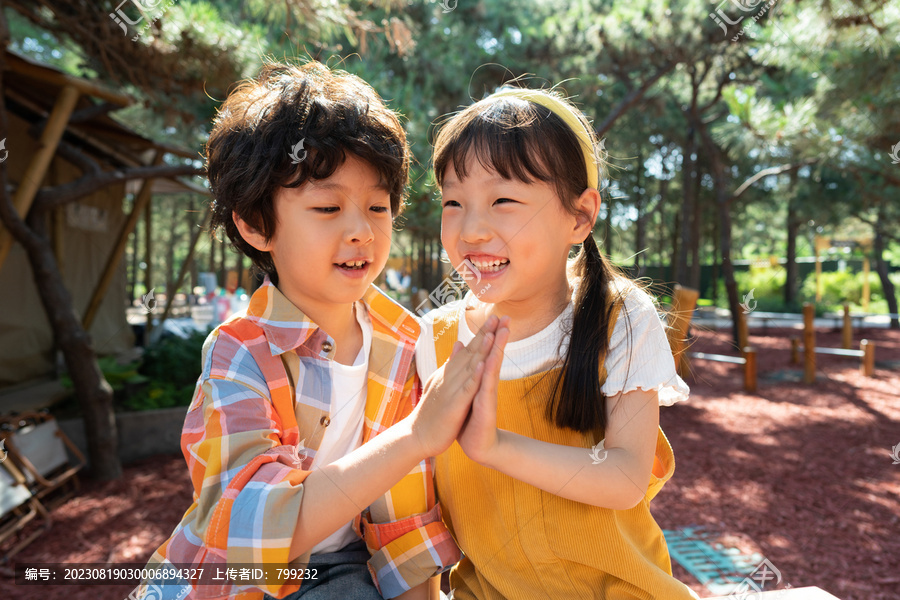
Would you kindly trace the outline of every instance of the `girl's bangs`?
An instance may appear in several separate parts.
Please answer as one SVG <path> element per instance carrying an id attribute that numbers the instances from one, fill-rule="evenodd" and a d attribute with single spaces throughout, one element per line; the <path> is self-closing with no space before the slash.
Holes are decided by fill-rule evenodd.
<path id="1" fill-rule="evenodd" d="M 540 122 L 548 117 L 538 113 L 537 107 L 526 101 L 509 99 L 494 100 L 483 107 L 480 102 L 468 108 L 451 121 L 439 135 L 435 145 L 434 165 L 437 182 L 441 186 L 447 168 L 452 166 L 457 177 L 462 179 L 468 176 L 468 162 L 473 156 L 483 168 L 495 172 L 505 179 L 517 179 L 528 184 L 535 180 L 547 182 L 555 179 L 554 175 L 563 165 L 558 164 L 560 157 L 551 152 L 551 147 L 539 135 Z"/>

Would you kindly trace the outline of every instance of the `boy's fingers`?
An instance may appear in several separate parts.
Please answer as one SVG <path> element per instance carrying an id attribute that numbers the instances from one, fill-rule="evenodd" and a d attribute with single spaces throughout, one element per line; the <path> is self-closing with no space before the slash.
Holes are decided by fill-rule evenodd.
<path id="1" fill-rule="evenodd" d="M 457 354 L 461 349 L 465 347 L 465 345 L 461 342 L 457 340 L 454 344 L 451 353 L 450 358 L 451 358 Z"/>

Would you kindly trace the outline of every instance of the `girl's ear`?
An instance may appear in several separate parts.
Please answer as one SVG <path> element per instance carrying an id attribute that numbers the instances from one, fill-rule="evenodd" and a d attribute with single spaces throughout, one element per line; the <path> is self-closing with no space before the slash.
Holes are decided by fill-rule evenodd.
<path id="1" fill-rule="evenodd" d="M 572 232 L 572 244 L 580 244 L 592 231 L 597 218 L 602 201 L 599 191 L 594 188 L 588 188 L 575 200 L 575 226 Z"/>
<path id="2" fill-rule="evenodd" d="M 234 211 L 232 213 L 232 219 L 242 238 L 252 247 L 262 252 L 266 252 L 270 251 L 271 241 L 264 235 L 245 221 Z"/>

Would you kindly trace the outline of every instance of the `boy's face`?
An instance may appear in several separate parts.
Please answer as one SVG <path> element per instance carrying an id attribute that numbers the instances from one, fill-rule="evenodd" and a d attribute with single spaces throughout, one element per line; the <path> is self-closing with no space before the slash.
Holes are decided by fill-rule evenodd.
<path id="1" fill-rule="evenodd" d="M 298 188 L 279 188 L 273 199 L 276 219 L 275 234 L 268 242 L 262 238 L 248 239 L 239 222 L 239 227 L 246 240 L 259 250 L 270 252 L 278 274 L 278 287 L 296 306 L 306 311 L 352 303 L 362 298 L 366 290 L 384 268 L 388 258 L 392 236 L 392 220 L 389 191 L 374 168 L 351 154 L 347 154 L 345 162 L 326 180 L 309 180 Z M 361 266 L 347 264 L 354 261 L 363 261 Z"/>

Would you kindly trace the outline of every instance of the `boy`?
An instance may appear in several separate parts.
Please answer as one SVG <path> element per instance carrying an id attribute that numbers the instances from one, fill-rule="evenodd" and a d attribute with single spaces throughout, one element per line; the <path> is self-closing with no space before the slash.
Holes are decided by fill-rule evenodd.
<path id="1" fill-rule="evenodd" d="M 402 125 L 369 85 L 357 77 L 311 62 L 301 67 L 272 64 L 231 93 L 218 113 L 207 147 L 208 174 L 214 199 L 212 229 L 223 227 L 231 242 L 267 275 L 263 286 L 252 295 L 249 308 L 214 330 L 205 343 L 201 375 L 183 428 L 182 447 L 194 484 L 194 501 L 169 539 L 156 552 L 147 567 L 194 568 L 193 586 L 157 578 L 139 588 L 138 596 L 263 599 L 265 593 L 280 598 L 437 598 L 438 575 L 457 562 L 461 554 L 443 524 L 433 488 L 433 457 L 449 447 L 463 424 L 485 368 L 500 358 L 492 342 L 499 323 L 494 322 L 463 352 L 458 352 L 423 392 L 414 367 L 414 345 L 421 329 L 413 316 L 372 284 L 388 260 L 393 220 L 400 213 L 408 172 L 409 153 Z M 210 581 L 211 573 L 265 566 L 268 580 Z M 278 581 L 272 574 L 289 566 L 302 573 L 303 583 Z"/>

